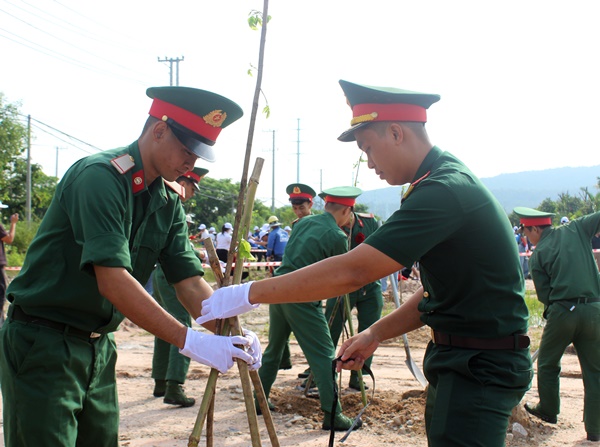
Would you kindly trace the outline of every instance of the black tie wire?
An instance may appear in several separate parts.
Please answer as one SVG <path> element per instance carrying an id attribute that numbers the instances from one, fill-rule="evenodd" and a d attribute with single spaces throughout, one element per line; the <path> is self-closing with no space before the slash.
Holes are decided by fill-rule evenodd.
<path id="1" fill-rule="evenodd" d="M 339 399 L 339 394 L 336 377 L 336 370 L 337 362 L 341 360 L 341 356 L 336 358 L 332 362 L 332 377 L 334 392 L 332 407 L 330 414 L 331 418 L 330 423 L 330 433 L 328 447 L 334 447 L 335 435 L 335 418 L 337 407 L 337 403 Z M 375 388 L 375 380 L 374 375 L 369 366 L 363 365 L 362 370 L 371 376 L 373 383 L 372 393 L 370 401 L 365 405 L 354 419 L 352 424 L 345 434 L 339 441 L 341 443 L 345 441 L 351 433 L 363 414 L 374 398 Z"/>

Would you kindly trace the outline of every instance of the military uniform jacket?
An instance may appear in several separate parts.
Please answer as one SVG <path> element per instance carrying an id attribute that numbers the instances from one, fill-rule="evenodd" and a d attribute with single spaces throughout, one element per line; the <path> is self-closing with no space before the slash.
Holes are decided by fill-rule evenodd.
<path id="1" fill-rule="evenodd" d="M 504 210 L 489 191 L 462 162 L 450 154 L 434 146 L 420 166 L 399 210 L 395 212 L 381 228 L 364 241 L 404 266 L 410 266 L 416 261 L 420 262 L 424 297 L 417 307 L 422 312 L 421 320 L 435 330 L 451 334 L 469 337 L 492 338 L 527 332 L 528 311 L 524 301 L 524 282 L 512 227 Z"/>
<path id="2" fill-rule="evenodd" d="M 105 333 L 115 330 L 124 317 L 100 294 L 94 274 L 94 265 L 126 268 L 142 285 L 147 282 L 155 264 L 159 259 L 168 281 L 174 283 L 195 275 L 203 274 L 201 265 L 189 243 L 185 214 L 178 195 L 159 177 L 150 185 L 146 185 L 138 146 L 136 141 L 128 147 L 110 150 L 84 158 L 72 166 L 59 184 L 51 204 L 29 249 L 21 272 L 8 289 L 8 299 L 23 308 L 26 313 L 70 325 L 82 330 Z"/>
<path id="3" fill-rule="evenodd" d="M 348 248 L 347 236 L 338 226 L 333 216 L 327 212 L 322 213 L 324 214 L 306 216 L 299 220 L 295 225 L 285 249 L 283 259 L 281 264 L 275 271 L 275 276 L 279 276 L 296 270 L 315 263 L 329 257 L 339 255 L 347 252 Z"/>
<path id="4" fill-rule="evenodd" d="M 545 229 L 530 259 L 530 267 L 538 298 L 547 307 L 552 301 L 576 298 L 600 298 L 600 275 L 592 253 L 591 240 L 600 229 L 600 211 L 580 218 L 559 227 Z"/>

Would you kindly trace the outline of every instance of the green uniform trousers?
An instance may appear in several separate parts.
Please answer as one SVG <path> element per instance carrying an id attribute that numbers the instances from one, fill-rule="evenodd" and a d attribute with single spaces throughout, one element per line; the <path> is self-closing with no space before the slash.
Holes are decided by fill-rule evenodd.
<path id="1" fill-rule="evenodd" d="M 350 307 L 357 309 L 358 328 L 358 332 L 362 332 L 380 319 L 383 307 L 383 299 L 381 290 L 378 286 L 372 293 L 367 293 L 365 289 L 349 293 Z M 330 331 L 334 346 L 337 346 L 341 333 L 343 329 L 343 325 L 347 318 L 342 321 L 342 316 L 346 315 L 344 302 L 342 297 L 338 306 L 336 314 L 332 321 L 331 316 L 336 305 L 337 299 L 330 299 L 327 301 L 325 314 L 327 322 L 331 321 Z M 358 380 L 356 371 L 351 371 L 351 381 Z M 365 366 L 371 367 L 373 355 L 365 361 Z"/>
<path id="2" fill-rule="evenodd" d="M 321 301 L 314 302 L 293 304 L 269 304 L 269 312 L 270 320 L 268 345 L 264 352 L 259 374 L 267 399 L 277 375 L 284 348 L 289 336 L 293 332 L 309 364 L 320 395 L 321 409 L 329 413 L 332 408 L 334 393 L 332 374 L 332 362 L 335 355 L 335 351 L 324 314 L 321 308 Z M 341 412 L 341 406 L 338 400 L 335 412 Z"/>
<path id="3" fill-rule="evenodd" d="M 185 382 L 190 363 L 190 358 L 179 353 L 178 347 L 174 346 L 159 338 L 155 338 L 153 359 L 152 364 L 152 378 L 158 380 L 164 380 L 175 381 L 180 384 L 186 383 Z M 159 264 L 153 273 L 153 295 L 157 302 L 170 314 L 180 322 L 186 326 L 191 328 L 191 317 L 185 308 L 177 298 L 175 290 L 167 281 L 162 269 Z"/>
<path id="4" fill-rule="evenodd" d="M 600 433 L 600 303 L 576 304 L 565 301 L 555 301 L 547 308 L 547 321 L 542 336 L 538 360 L 538 374 L 537 379 L 540 402 L 540 411 L 548 416 L 558 415 L 560 411 L 559 380 L 561 369 L 561 359 L 567 346 L 573 342 L 581 367 L 584 389 L 584 410 L 583 419 L 587 433 Z"/>
<path id="5" fill-rule="evenodd" d="M 40 447 L 118 447 L 119 412 L 115 372 L 117 354 L 113 336 L 109 334 L 95 339 L 83 339 L 68 333 L 32 324 L 9 319 L 4 325 L 0 333 L 0 344 L 3 353 L 0 357 L 0 376 L 3 398 L 3 418 L 5 447 L 35 446 Z"/>
<path id="6" fill-rule="evenodd" d="M 426 351 L 424 363 L 424 373 L 429 382 L 425 414 L 425 421 L 429 447 L 504 447 L 508 422 L 512 410 L 520 401 L 530 386 L 533 374 L 529 350 L 476 350 L 437 345 L 430 342 Z"/>

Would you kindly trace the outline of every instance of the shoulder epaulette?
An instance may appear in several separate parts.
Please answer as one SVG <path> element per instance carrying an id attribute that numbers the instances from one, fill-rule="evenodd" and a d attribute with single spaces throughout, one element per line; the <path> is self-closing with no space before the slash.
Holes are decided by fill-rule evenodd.
<path id="1" fill-rule="evenodd" d="M 132 156 L 128 154 L 124 154 L 111 160 L 111 163 L 120 174 L 124 174 L 130 170 L 135 166 L 135 162 Z"/>
<path id="2" fill-rule="evenodd" d="M 178 183 L 174 181 L 168 181 L 164 179 L 163 179 L 166 186 L 167 186 L 175 192 L 183 199 L 185 198 L 185 190 L 183 186 Z"/>
<path id="3" fill-rule="evenodd" d="M 373 218 L 375 217 L 374 214 L 370 213 L 356 213 L 357 215 L 363 218 Z"/>

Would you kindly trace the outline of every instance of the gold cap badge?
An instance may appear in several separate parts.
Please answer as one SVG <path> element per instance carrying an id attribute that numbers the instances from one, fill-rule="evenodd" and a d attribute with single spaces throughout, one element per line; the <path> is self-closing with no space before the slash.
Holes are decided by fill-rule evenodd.
<path id="1" fill-rule="evenodd" d="M 221 127 L 227 116 L 227 114 L 221 110 L 214 110 L 203 116 L 204 121 L 208 124 L 214 127 Z"/>
<path id="2" fill-rule="evenodd" d="M 300 188 L 297 186 L 296 185 L 293 189 L 293 193 L 296 194 L 300 194 L 301 192 Z"/>

